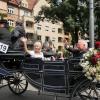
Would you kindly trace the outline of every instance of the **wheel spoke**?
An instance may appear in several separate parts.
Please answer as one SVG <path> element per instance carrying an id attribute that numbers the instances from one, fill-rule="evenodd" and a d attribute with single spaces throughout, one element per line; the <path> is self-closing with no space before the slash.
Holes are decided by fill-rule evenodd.
<path id="1" fill-rule="evenodd" d="M 24 89 L 21 84 L 19 84 L 19 88 L 20 86 L 23 91 Z"/>
<path id="2" fill-rule="evenodd" d="M 100 98 L 99 99 L 100 95 L 100 88 L 96 86 L 96 83 L 88 83 L 87 81 L 87 85 L 83 83 L 79 85 L 81 86 L 77 87 L 76 91 L 75 95 L 76 94 L 79 99 L 80 100 L 99 100 Z"/>
<path id="3" fill-rule="evenodd" d="M 9 79 L 8 81 L 8 85 L 11 91 L 16 94 L 19 95 L 26 91 L 28 84 L 28 83 L 25 78 L 23 74 L 19 72 L 17 72 L 13 74 L 14 76 L 14 77 Z"/>
<path id="4" fill-rule="evenodd" d="M 25 85 L 26 87 L 27 82 L 26 84 L 22 83 L 19 83 Z"/>

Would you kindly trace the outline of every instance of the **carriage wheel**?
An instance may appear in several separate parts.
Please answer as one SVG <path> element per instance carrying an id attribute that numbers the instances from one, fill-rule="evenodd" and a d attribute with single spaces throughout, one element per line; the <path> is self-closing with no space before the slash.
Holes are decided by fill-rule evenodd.
<path id="1" fill-rule="evenodd" d="M 100 83 L 97 83 L 91 82 L 88 80 L 81 82 L 74 90 L 71 97 L 71 100 L 75 100 L 76 97 L 77 99 L 78 100 L 100 100 Z"/>
<path id="2" fill-rule="evenodd" d="M 28 83 L 25 78 L 23 74 L 24 73 L 16 72 L 12 75 L 15 76 L 13 78 L 9 78 L 8 83 L 9 89 L 15 94 L 19 95 L 23 93 L 27 90 L 28 84 Z"/>

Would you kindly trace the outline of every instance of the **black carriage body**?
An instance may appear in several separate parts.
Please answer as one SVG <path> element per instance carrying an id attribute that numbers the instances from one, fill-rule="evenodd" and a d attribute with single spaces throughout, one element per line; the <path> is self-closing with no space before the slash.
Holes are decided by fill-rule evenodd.
<path id="1" fill-rule="evenodd" d="M 70 92 L 71 94 L 74 88 L 75 88 L 78 83 L 85 79 L 84 75 L 83 75 L 81 66 L 79 65 L 80 59 L 67 59 L 63 61 L 59 60 L 53 61 L 43 61 L 40 59 L 31 59 L 31 61 L 27 59 L 23 62 L 22 66 L 23 65 L 22 69 L 24 70 L 26 78 L 27 78 L 28 82 L 29 82 L 35 87 L 39 90 L 41 90 L 43 92 L 50 92 L 59 93 L 63 94 L 70 95 Z M 31 62 L 33 63 L 30 63 Z"/>
<path id="2" fill-rule="evenodd" d="M 82 72 L 82 68 L 79 63 L 80 61 L 80 59 L 76 59 L 70 58 L 72 59 L 66 59 L 63 61 L 59 60 L 53 61 L 42 61 L 41 59 L 35 58 L 25 57 L 24 53 L 23 52 L 15 51 L 10 51 L 6 53 L 8 54 L 0 54 L 0 78 L 7 78 L 8 82 L 8 85 L 11 91 L 16 94 L 21 94 L 26 91 L 28 85 L 27 81 L 39 90 L 40 91 L 47 93 L 56 93 L 56 95 L 70 97 L 71 99 L 69 100 L 75 100 L 73 99 L 78 93 L 78 97 L 80 97 L 82 98 L 78 100 L 86 100 L 88 97 L 88 100 L 91 100 L 91 97 L 94 98 L 98 100 L 99 96 L 96 92 L 100 91 L 100 88 L 99 88 L 100 84 L 95 84 L 90 81 L 86 78 Z M 24 88 L 19 91 L 20 92 L 14 91 L 17 89 L 13 89 L 12 84 L 16 86 L 17 85 L 21 83 L 19 82 L 24 82 L 25 85 Z M 93 96 L 95 95 L 89 95 L 93 92 L 91 92 L 92 91 L 96 94 L 96 98 Z M 26 78 L 26 82 L 25 79 L 21 79 L 23 75 L 24 72 L 24 78 Z M 96 89 L 99 89 L 98 91 L 94 90 Z M 88 91 L 90 91 L 89 94 Z M 81 93 L 85 92 L 84 93 L 84 94 Z M 14 76 L 13 74 L 14 72 Z M 85 93 L 85 97 L 84 95 Z M 12 77 L 9 77 L 10 76 Z M 15 81 L 16 80 L 18 81 Z"/>
<path id="3" fill-rule="evenodd" d="M 19 71 L 21 71 L 21 63 L 23 60 L 25 56 L 24 52 L 20 51 L 9 51 L 5 54 L 6 53 L 0 53 L 0 77 L 3 77 L 12 76 L 12 73 Z"/>

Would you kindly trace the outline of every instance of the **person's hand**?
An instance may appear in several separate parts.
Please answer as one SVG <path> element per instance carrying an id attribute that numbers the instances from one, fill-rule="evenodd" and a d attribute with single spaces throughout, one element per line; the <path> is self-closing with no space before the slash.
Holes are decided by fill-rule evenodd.
<path id="1" fill-rule="evenodd" d="M 20 40 L 21 42 L 26 43 L 27 42 L 27 38 L 23 37 L 21 37 Z"/>
<path id="2" fill-rule="evenodd" d="M 69 48 L 70 47 L 68 42 L 65 38 L 63 41 L 64 45 L 64 48 Z"/>

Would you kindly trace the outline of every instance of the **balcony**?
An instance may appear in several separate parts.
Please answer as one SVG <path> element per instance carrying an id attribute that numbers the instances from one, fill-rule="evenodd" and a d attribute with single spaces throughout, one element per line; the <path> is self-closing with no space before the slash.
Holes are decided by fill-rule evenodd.
<path id="1" fill-rule="evenodd" d="M 34 18 L 33 17 L 23 16 L 23 19 L 25 30 L 27 33 L 34 33 Z"/>

